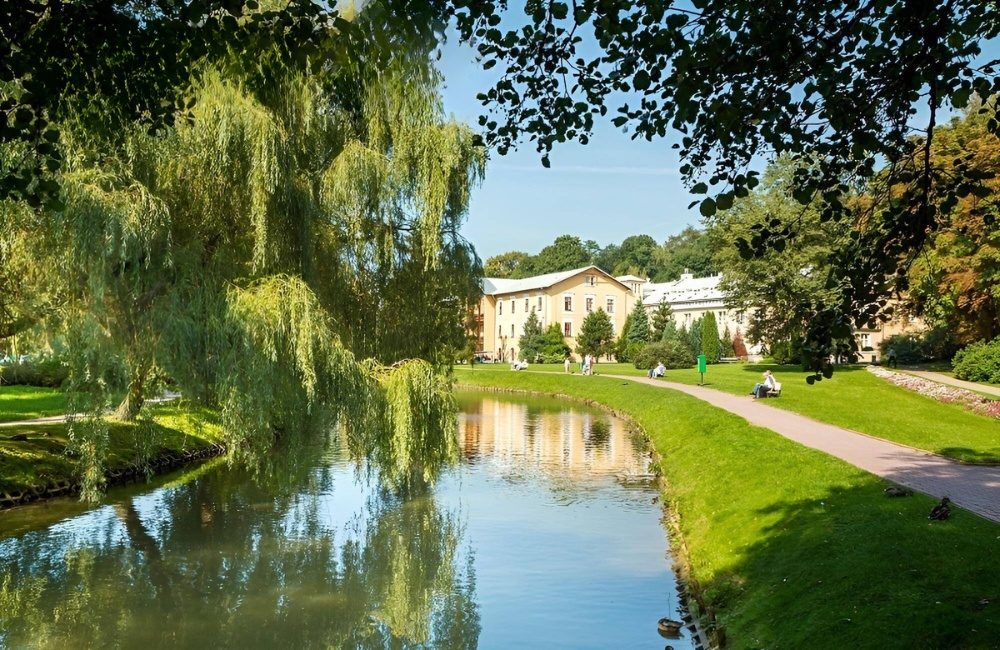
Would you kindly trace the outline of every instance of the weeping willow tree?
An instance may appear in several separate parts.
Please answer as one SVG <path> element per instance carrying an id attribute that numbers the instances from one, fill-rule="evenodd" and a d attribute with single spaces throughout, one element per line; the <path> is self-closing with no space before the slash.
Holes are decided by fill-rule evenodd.
<path id="1" fill-rule="evenodd" d="M 366 55 L 364 42 L 355 42 L 353 58 L 297 63 L 281 60 L 280 51 L 261 51 L 256 68 L 238 55 L 204 63 L 193 71 L 189 94 L 170 127 L 153 132 L 136 127 L 111 139 L 93 133 L 92 121 L 69 116 L 60 124 L 66 209 L 45 214 L 46 245 L 39 247 L 38 261 L 64 292 L 62 328 L 73 341 L 70 384 L 75 403 L 88 415 L 72 423 L 71 434 L 86 459 L 88 483 L 98 482 L 107 433 L 103 413 L 117 395 L 116 418 L 140 418 L 155 376 L 169 377 L 187 397 L 221 408 L 235 458 L 254 465 L 266 459 L 275 444 L 289 444 L 319 419 L 339 418 L 359 456 L 376 457 L 394 482 L 433 477 L 435 464 L 455 456 L 453 410 L 443 366 L 464 343 L 463 320 L 476 295 L 480 261 L 458 232 L 466 213 L 470 190 L 484 172 L 485 154 L 467 127 L 444 119 L 437 89 L 440 80 L 425 49 L 401 48 L 388 59 Z"/>

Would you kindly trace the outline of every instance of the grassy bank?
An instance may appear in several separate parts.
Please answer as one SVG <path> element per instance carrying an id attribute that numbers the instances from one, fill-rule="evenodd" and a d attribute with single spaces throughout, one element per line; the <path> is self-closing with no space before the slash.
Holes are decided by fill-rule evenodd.
<path id="1" fill-rule="evenodd" d="M 177 406 L 163 406 L 150 407 L 148 420 L 143 423 L 113 423 L 110 427 L 108 468 L 124 466 L 141 458 L 167 451 L 188 450 L 221 441 L 222 434 L 217 415 L 205 409 L 188 410 Z M 0 492 L 14 492 L 63 480 L 75 480 L 80 473 L 75 457 L 67 453 L 69 441 L 66 423 L 48 424 L 0 428 Z M 26 436 L 27 440 L 13 439 Z"/>
<path id="2" fill-rule="evenodd" d="M 946 404 L 893 385 L 856 366 L 838 367 L 832 378 L 811 386 L 805 383 L 805 375 L 799 367 L 755 364 L 720 364 L 709 366 L 705 378 L 706 384 L 716 389 L 739 395 L 747 394 L 765 369 L 770 369 L 783 386 L 782 398 L 768 400 L 768 405 L 789 410 L 821 421 L 968 462 L 979 463 L 1000 463 L 1000 421 L 968 411 L 958 404 Z M 667 370 L 665 379 L 688 384 L 699 384 L 700 376 L 695 369 Z M 645 374 L 628 364 L 598 364 L 599 374 Z M 563 372 L 561 367 L 542 365 L 529 370 Z"/>
<path id="3" fill-rule="evenodd" d="M 64 413 L 66 408 L 66 399 L 64 393 L 56 389 L 31 386 L 15 385 L 13 386 L 0 386 L 0 422 L 6 422 L 31 419 Z"/>
<path id="4" fill-rule="evenodd" d="M 689 553 L 690 574 L 706 603 L 716 614 L 732 648 L 765 648 L 994 647 L 1000 633 L 1000 527 L 961 510 L 948 522 L 930 522 L 925 518 L 934 502 L 923 495 L 893 500 L 883 495 L 884 481 L 829 456 L 794 443 L 770 431 L 749 426 L 744 420 L 684 394 L 607 378 L 512 372 L 481 367 L 457 375 L 464 384 L 537 391 L 594 400 L 628 414 L 644 429 L 661 456 L 669 501 L 680 518 L 680 531 Z"/>

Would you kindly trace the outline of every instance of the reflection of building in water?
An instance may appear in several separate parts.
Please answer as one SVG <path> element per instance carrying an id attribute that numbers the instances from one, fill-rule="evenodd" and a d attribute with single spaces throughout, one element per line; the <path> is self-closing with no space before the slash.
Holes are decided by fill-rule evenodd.
<path id="1" fill-rule="evenodd" d="M 507 402 L 486 398 L 471 406 L 459 414 L 460 443 L 463 455 L 470 460 L 486 458 L 501 462 L 534 458 L 541 466 L 554 466 L 587 473 L 644 474 L 647 470 L 648 458 L 633 444 L 633 436 L 624 421 L 598 411 L 569 409 L 561 411 L 542 410 L 521 402 Z"/>

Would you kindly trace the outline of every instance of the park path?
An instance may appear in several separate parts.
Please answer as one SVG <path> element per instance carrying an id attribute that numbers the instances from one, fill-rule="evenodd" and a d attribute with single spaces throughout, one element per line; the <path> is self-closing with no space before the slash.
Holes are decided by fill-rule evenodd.
<path id="1" fill-rule="evenodd" d="M 938 372 L 904 369 L 900 371 L 917 376 L 928 380 L 982 393 L 1000 397 L 1000 387 L 992 386 L 984 384 L 966 381 Z"/>
<path id="2" fill-rule="evenodd" d="M 0 428 L 14 428 L 23 426 L 53 424 L 63 423 L 67 420 L 69 416 L 65 415 L 55 415 L 23 420 L 0 422 Z M 181 394 L 176 392 L 166 391 L 162 396 L 149 398 L 145 399 L 145 404 L 151 405 L 167 403 L 179 398 Z M 86 414 L 76 414 L 75 417 L 82 417 Z"/>
<path id="3" fill-rule="evenodd" d="M 767 428 L 794 441 L 837 457 L 857 467 L 899 484 L 938 498 L 947 496 L 957 505 L 990 520 L 1000 523 L 1000 466 L 971 465 L 825 423 L 754 400 L 749 396 L 735 395 L 709 388 L 635 376 L 603 375 L 617 379 L 628 380 L 685 393 L 742 417 L 753 425 Z"/>

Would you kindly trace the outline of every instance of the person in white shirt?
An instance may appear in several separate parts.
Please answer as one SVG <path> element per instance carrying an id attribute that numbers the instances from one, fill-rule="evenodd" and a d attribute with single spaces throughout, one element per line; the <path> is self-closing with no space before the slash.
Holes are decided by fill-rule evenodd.
<path id="1" fill-rule="evenodd" d="M 766 370 L 763 375 L 763 382 L 755 384 L 752 393 L 754 399 L 762 398 L 766 397 L 769 391 L 773 390 L 776 386 L 776 382 L 770 370 Z"/>

